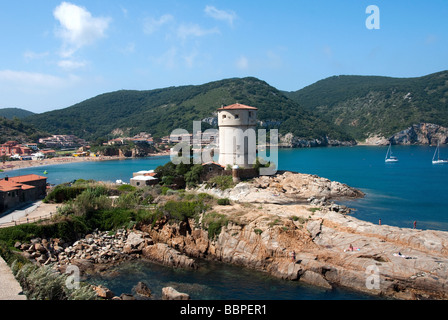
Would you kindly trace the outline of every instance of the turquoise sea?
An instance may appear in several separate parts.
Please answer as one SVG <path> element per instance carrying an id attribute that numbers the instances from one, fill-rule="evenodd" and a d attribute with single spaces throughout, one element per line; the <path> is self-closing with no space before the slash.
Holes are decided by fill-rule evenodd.
<path id="1" fill-rule="evenodd" d="M 299 149 L 279 149 L 278 166 L 279 170 L 288 170 L 312 174 L 341 182 L 360 189 L 366 193 L 364 199 L 342 202 L 355 210 L 353 216 L 376 224 L 380 218 L 383 224 L 411 228 L 415 220 L 419 229 L 430 229 L 448 231 L 448 164 L 433 165 L 431 161 L 435 148 L 427 146 L 393 146 L 393 152 L 400 160 L 396 163 L 385 163 L 384 158 L 388 147 L 357 146 Z M 110 287 L 116 294 L 130 293 L 133 286 L 139 281 L 145 281 L 157 288 L 174 283 L 180 290 L 189 291 L 195 299 L 265 299 L 287 299 L 291 300 L 308 299 L 314 300 L 325 299 L 368 299 L 372 297 L 342 290 L 324 291 L 273 278 L 261 273 L 220 264 L 203 263 L 200 271 L 175 270 L 148 263 L 126 264 L 116 270 L 114 277 L 97 277 L 92 280 Z M 169 161 L 169 157 L 154 157 L 150 158 L 111 161 L 76 163 L 24 169 L 6 173 L 11 176 L 33 173 L 42 175 L 44 171 L 48 171 L 48 181 L 53 184 L 71 181 L 82 178 L 114 182 L 118 179 L 128 182 L 133 172 L 153 169 Z M 444 146 L 439 152 L 448 159 L 448 147 Z M 208 276 L 212 271 L 215 276 L 214 280 Z M 216 284 L 216 277 L 223 279 Z"/>
<path id="2" fill-rule="evenodd" d="M 354 217 L 375 223 L 381 218 L 383 224 L 404 227 L 412 227 L 413 221 L 417 221 L 417 228 L 448 231 L 448 164 L 433 165 L 431 161 L 435 148 L 427 146 L 394 146 L 393 152 L 399 159 L 399 163 L 385 163 L 384 159 L 387 147 L 357 146 L 353 147 L 339 147 L 292 149 L 279 149 L 278 168 L 282 170 L 289 170 L 316 175 L 341 182 L 360 189 L 366 193 L 365 198 L 343 203 L 355 209 Z M 134 171 L 153 169 L 169 161 L 169 157 L 152 157 L 140 159 L 116 160 L 97 162 L 86 162 L 29 168 L 0 174 L 12 176 L 33 173 L 42 175 L 44 171 L 48 171 L 48 183 L 56 184 L 81 179 L 91 179 L 114 182 L 118 179 L 128 183 Z M 448 147 L 444 146 L 441 150 L 441 155 L 448 159 Z"/>

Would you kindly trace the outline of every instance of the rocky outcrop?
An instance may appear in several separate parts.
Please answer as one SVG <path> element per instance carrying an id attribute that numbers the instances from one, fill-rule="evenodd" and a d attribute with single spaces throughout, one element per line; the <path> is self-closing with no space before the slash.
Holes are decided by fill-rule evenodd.
<path id="1" fill-rule="evenodd" d="M 395 134 L 388 138 L 380 135 L 370 135 L 362 145 L 387 145 L 391 143 L 395 145 L 437 145 L 437 143 L 444 144 L 448 144 L 448 128 L 438 125 L 430 123 L 422 123 L 418 124 L 415 124 Z"/>
<path id="2" fill-rule="evenodd" d="M 294 136 L 291 132 L 287 134 L 279 137 L 279 146 L 289 148 L 307 148 L 314 147 L 337 146 L 352 146 L 357 144 L 355 140 L 344 141 L 333 139 L 326 136 L 318 139 L 317 138 L 311 139 L 306 139 Z"/>
<path id="3" fill-rule="evenodd" d="M 344 184 L 314 175 L 296 173 L 287 171 L 281 172 L 273 176 L 261 176 L 249 182 L 244 182 L 240 183 L 233 188 L 224 190 L 216 189 L 209 189 L 206 185 L 202 185 L 198 190 L 198 192 L 208 193 L 216 197 L 223 198 L 227 198 L 234 201 L 238 201 L 254 203 L 266 203 L 287 204 L 303 202 L 311 198 L 325 198 L 325 200 L 347 198 L 359 198 L 364 196 L 364 192 L 348 186 Z"/>
<path id="4" fill-rule="evenodd" d="M 107 232 L 94 232 L 77 241 L 72 244 L 66 243 L 59 239 L 42 239 L 38 238 L 32 239 L 30 243 L 24 244 L 15 244 L 21 249 L 24 256 L 40 265 L 53 265 L 55 269 L 64 272 L 68 265 L 75 265 L 79 267 L 81 272 L 85 272 L 89 270 L 96 270 L 127 260 L 144 257 L 152 261 L 172 266 L 194 268 L 195 266 L 194 260 L 189 258 L 164 244 L 160 243 L 155 244 L 148 234 L 140 231 L 117 230 L 114 234 Z"/>
<path id="5" fill-rule="evenodd" d="M 216 239 L 208 239 L 207 226 L 195 227 L 195 221 L 189 221 L 191 232 L 184 232 L 174 225 L 160 224 L 153 228 L 148 225 L 146 230 L 155 241 L 166 244 L 189 256 L 211 259 L 243 266 L 266 272 L 285 280 L 298 281 L 328 289 L 340 286 L 375 295 L 386 296 L 402 299 L 448 299 L 448 233 L 442 232 L 397 228 L 384 225 L 375 225 L 332 210 L 325 206 L 319 207 L 311 212 L 308 205 L 294 205 L 282 206 L 271 204 L 262 207 L 236 205 L 223 207 L 219 213 L 227 215 L 229 220 Z M 291 259 L 294 250 L 295 260 Z"/>
<path id="6" fill-rule="evenodd" d="M 162 289 L 162 299 L 165 300 L 190 300 L 190 298 L 188 294 L 184 293 L 179 293 L 178 291 L 171 287 L 166 287 Z"/>
<path id="7" fill-rule="evenodd" d="M 180 253 L 176 250 L 163 243 L 156 243 L 156 244 L 149 246 L 144 247 L 142 251 L 143 257 L 153 261 L 159 262 L 165 265 L 170 266 L 176 267 L 197 268 L 194 260 Z"/>
<path id="8" fill-rule="evenodd" d="M 133 289 L 138 295 L 149 298 L 150 296 L 151 298 L 152 293 L 150 289 L 147 285 L 146 283 L 140 281 Z"/>
<path id="9" fill-rule="evenodd" d="M 404 145 L 417 144 L 425 144 L 436 145 L 438 141 L 442 145 L 448 143 L 448 128 L 443 127 L 435 124 L 427 123 L 421 123 L 419 124 L 415 124 L 408 128 L 404 130 L 393 135 L 389 140 L 392 144 L 400 144 Z"/>

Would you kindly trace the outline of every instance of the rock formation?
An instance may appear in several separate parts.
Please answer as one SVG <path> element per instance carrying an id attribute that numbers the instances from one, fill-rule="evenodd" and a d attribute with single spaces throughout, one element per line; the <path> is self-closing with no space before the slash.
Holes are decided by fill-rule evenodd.
<path id="1" fill-rule="evenodd" d="M 171 287 L 166 287 L 162 289 L 162 299 L 165 300 L 190 300 L 190 298 L 188 294 L 183 293 L 179 293 L 178 291 Z"/>
<path id="2" fill-rule="evenodd" d="M 371 294 L 404 299 L 448 299 L 448 232 L 399 228 L 365 222 L 348 215 L 349 209 L 330 201 L 342 198 L 362 198 L 363 193 L 346 185 L 311 175 L 284 172 L 272 177 L 261 177 L 249 182 L 238 184 L 235 188 L 223 191 L 201 187 L 197 192 L 207 192 L 219 197 L 224 196 L 232 200 L 231 205 L 221 206 L 217 205 L 211 210 L 224 218 L 218 233 L 210 238 L 206 217 L 210 211 L 201 213 L 198 217 L 177 223 L 170 223 L 165 217 L 150 225 L 140 225 L 138 230 L 119 230 L 112 234 L 105 232 L 95 232 L 72 244 L 65 243 L 57 239 L 34 239 L 28 244 L 15 244 L 24 251 L 24 255 L 40 264 L 52 264 L 62 272 L 67 264 L 75 264 L 84 270 L 93 266 L 104 265 L 134 258 L 143 258 L 174 267 L 196 268 L 195 258 L 205 258 L 238 265 L 269 273 L 279 278 L 307 283 L 327 289 L 340 286 Z M 168 288 L 164 294 L 165 299 L 187 298 Z M 107 292 L 100 293 L 107 296 Z"/>
<path id="3" fill-rule="evenodd" d="M 408 128 L 404 130 L 393 135 L 389 140 L 393 144 L 401 144 L 405 145 L 414 144 L 425 144 L 436 145 L 438 141 L 442 145 L 448 143 L 448 128 L 443 127 L 435 124 L 427 123 L 421 123 L 419 124 L 415 124 Z"/>
<path id="4" fill-rule="evenodd" d="M 280 172 L 276 175 L 272 176 L 261 176 L 250 182 L 244 182 L 240 183 L 233 188 L 224 190 L 214 189 L 208 189 L 204 183 L 198 190 L 198 192 L 204 192 L 220 198 L 227 198 L 231 200 L 248 202 L 253 203 L 267 203 L 288 204 L 292 203 L 303 202 L 311 197 L 318 198 L 332 199 L 351 198 L 359 198 L 365 196 L 362 192 L 356 189 L 335 181 L 319 177 L 315 175 L 295 173 L 287 171 L 288 172 Z"/>
<path id="5" fill-rule="evenodd" d="M 438 141 L 441 144 L 448 144 L 448 128 L 438 125 L 430 123 L 418 123 L 420 124 L 415 124 L 403 130 L 392 135 L 391 137 L 387 138 L 378 134 L 369 136 L 363 144 L 368 145 L 387 145 L 391 143 L 395 145 L 437 145 Z"/>
<path id="6" fill-rule="evenodd" d="M 289 148 L 306 148 L 313 147 L 336 146 L 351 146 L 356 145 L 356 141 L 352 140 L 346 141 L 342 141 L 330 138 L 326 136 L 318 139 L 314 138 L 315 139 L 306 139 L 294 136 L 292 133 L 288 133 L 283 136 L 279 136 L 279 146 Z"/>

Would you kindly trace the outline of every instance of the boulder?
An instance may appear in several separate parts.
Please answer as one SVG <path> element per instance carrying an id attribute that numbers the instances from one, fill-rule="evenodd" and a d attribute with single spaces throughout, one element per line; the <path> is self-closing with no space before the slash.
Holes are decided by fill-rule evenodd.
<path id="1" fill-rule="evenodd" d="M 143 234 L 133 232 L 129 234 L 126 244 L 129 245 L 134 248 L 138 247 L 143 241 L 144 243 L 144 239 L 142 235 Z"/>
<path id="2" fill-rule="evenodd" d="M 133 295 L 124 293 L 120 295 L 120 300 L 126 300 L 130 301 L 132 300 L 136 300 L 136 299 Z"/>
<path id="3" fill-rule="evenodd" d="M 97 286 L 94 286 L 93 288 L 96 293 L 98 297 L 105 299 L 111 299 L 115 296 L 113 292 L 109 289 L 101 285 Z"/>
<path id="4" fill-rule="evenodd" d="M 331 290 L 332 288 L 331 284 L 320 274 L 310 270 L 306 270 L 300 277 L 300 281 L 302 281 L 311 285 Z"/>
<path id="5" fill-rule="evenodd" d="M 166 244 L 160 243 L 155 243 L 157 244 L 147 246 L 143 248 L 142 253 L 145 258 L 170 266 L 180 267 L 197 268 L 194 260 L 182 254 L 176 250 L 170 247 Z"/>
<path id="6" fill-rule="evenodd" d="M 138 282 L 138 283 L 133 289 L 137 294 L 146 297 L 151 297 L 151 291 L 147 285 L 143 282 Z"/>
<path id="7" fill-rule="evenodd" d="M 190 300 L 190 296 L 189 295 L 185 293 L 181 293 L 171 287 L 166 287 L 162 289 L 162 299 L 165 300 Z"/>

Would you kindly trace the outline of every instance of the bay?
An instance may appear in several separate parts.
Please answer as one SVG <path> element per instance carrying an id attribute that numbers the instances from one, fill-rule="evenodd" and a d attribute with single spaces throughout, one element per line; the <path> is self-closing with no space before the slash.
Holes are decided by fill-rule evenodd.
<path id="1" fill-rule="evenodd" d="M 361 190 L 367 194 L 364 198 L 342 203 L 356 210 L 353 214 L 356 218 L 378 224 L 380 218 L 383 224 L 401 227 L 412 227 L 415 220 L 419 229 L 428 229 L 448 231 L 448 164 L 433 165 L 431 161 L 435 148 L 427 146 L 394 146 L 393 151 L 400 161 L 396 163 L 385 163 L 384 159 L 388 147 L 364 146 L 340 147 L 289 149 L 279 149 L 277 167 L 281 170 L 288 170 L 316 175 L 344 183 Z M 48 183 L 55 184 L 81 179 L 90 179 L 114 182 L 118 179 L 128 183 L 134 171 L 154 169 L 170 160 L 169 156 L 135 159 L 85 162 L 38 167 L 18 170 L 1 174 L 12 176 L 32 173 L 41 175 L 47 170 Z M 442 146 L 441 154 L 448 158 L 448 147 Z"/>
<path id="2" fill-rule="evenodd" d="M 288 170 L 316 175 L 347 184 L 365 192 L 366 196 L 361 199 L 340 202 L 356 210 L 352 216 L 375 224 L 381 219 L 382 223 L 394 226 L 411 228 L 416 220 L 418 229 L 430 229 L 448 231 L 448 165 L 433 165 L 431 161 L 435 148 L 427 146 L 394 146 L 393 151 L 400 161 L 396 163 L 385 163 L 384 159 L 388 147 L 355 146 L 300 149 L 279 149 L 277 166 L 281 170 Z M 339 289 L 326 291 L 292 282 L 277 279 L 263 273 L 238 267 L 203 261 L 200 269 L 195 271 L 174 269 L 143 261 L 122 264 L 109 272 L 111 276 L 94 276 L 89 281 L 103 284 L 112 289 L 116 294 L 131 293 L 133 286 L 139 281 L 146 281 L 155 293 L 155 297 L 160 298 L 161 287 L 171 285 L 180 291 L 188 292 L 195 299 L 246 299 L 261 300 L 265 299 L 298 300 L 343 300 L 378 299 L 367 295 Z M 1 174 L 11 176 L 34 173 L 41 175 L 46 169 L 49 183 L 56 184 L 81 179 L 90 179 L 114 182 L 118 179 L 128 182 L 133 172 L 154 169 L 170 160 L 168 156 L 148 158 L 98 162 L 86 162 L 24 169 Z M 448 149 L 445 145 L 441 150 L 441 154 L 448 156 Z"/>

